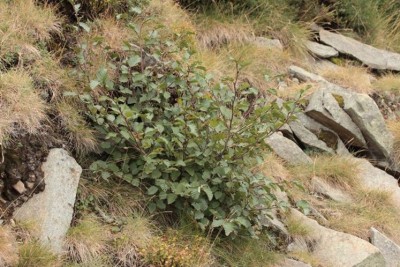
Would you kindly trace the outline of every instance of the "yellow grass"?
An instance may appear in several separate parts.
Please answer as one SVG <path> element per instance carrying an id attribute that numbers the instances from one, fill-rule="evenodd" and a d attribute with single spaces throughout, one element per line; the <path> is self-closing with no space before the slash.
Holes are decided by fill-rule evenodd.
<path id="1" fill-rule="evenodd" d="M 100 257 L 108 252 L 107 242 L 109 238 L 109 233 L 107 227 L 103 226 L 94 216 L 87 215 L 87 216 L 79 220 L 76 226 L 71 227 L 68 232 L 66 241 L 68 253 L 68 258 L 73 262 L 79 262 L 86 263 Z"/>
<path id="2" fill-rule="evenodd" d="M 344 66 L 338 66 L 335 68 L 330 68 L 330 67 L 319 69 L 318 74 L 322 76 L 326 79 L 331 82 L 359 93 L 364 93 L 368 94 L 373 92 L 373 89 L 370 78 L 370 75 L 366 69 L 362 67 L 355 66 L 349 65 Z"/>
<path id="3" fill-rule="evenodd" d="M 0 229 L 0 266 L 13 266 L 18 262 L 17 245 L 16 240 L 13 233 L 9 228 L 5 226 L 1 226 Z"/>
<path id="4" fill-rule="evenodd" d="M 294 177 L 302 179 L 304 181 L 308 181 L 315 176 L 319 177 L 325 180 L 331 184 L 347 189 L 353 188 L 359 184 L 359 182 L 356 176 L 358 165 L 355 160 L 352 160 L 352 158 L 348 157 L 325 155 L 317 155 L 314 159 L 312 164 L 292 166 L 290 169 L 293 176 Z"/>
<path id="5" fill-rule="evenodd" d="M 61 29 L 61 20 L 57 17 L 53 8 L 49 6 L 39 7 L 36 5 L 34 0 L 16 0 L 14 1 L 0 1 L 0 15 L 1 19 L 0 24 L 0 58 L 1 58 L 10 53 L 18 53 L 21 60 L 25 55 L 36 56 L 40 53 L 34 45 L 38 41 L 48 40 L 52 33 L 60 33 Z"/>
<path id="6" fill-rule="evenodd" d="M 19 267 L 39 267 L 37 266 L 46 267 L 56 267 L 61 266 L 61 262 L 56 255 L 51 252 L 48 248 L 37 241 L 32 240 L 25 243 L 20 246 L 19 251 L 19 258 L 18 262 L 16 266 Z"/>
<path id="7" fill-rule="evenodd" d="M 40 124 L 45 117 L 46 105 L 35 90 L 32 79 L 30 77 L 24 70 L 13 70 L 0 75 L 0 102 L 2 103 L 0 107 L 0 112 L 2 115 L 0 122 L 0 142 L 4 137 L 17 131 L 17 127 L 20 127 L 24 130 L 30 133 L 35 133 L 40 126 Z"/>
<path id="8" fill-rule="evenodd" d="M 399 164 L 400 164 L 400 122 L 398 121 L 389 121 L 388 123 L 388 127 L 392 134 L 394 138 L 393 149 L 393 157 L 396 163 Z"/>
<path id="9" fill-rule="evenodd" d="M 392 74 L 388 74 L 386 75 L 381 77 L 374 82 L 373 83 L 373 87 L 376 92 L 383 92 L 399 94 L 400 92 L 400 76 L 398 75 Z"/>

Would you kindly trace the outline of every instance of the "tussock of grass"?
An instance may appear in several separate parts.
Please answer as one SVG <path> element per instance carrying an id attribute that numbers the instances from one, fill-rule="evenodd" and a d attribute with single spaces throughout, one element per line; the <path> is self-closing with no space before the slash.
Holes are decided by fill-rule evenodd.
<path id="1" fill-rule="evenodd" d="M 20 127 L 30 133 L 35 133 L 40 126 L 41 122 L 45 117 L 46 106 L 34 88 L 33 82 L 29 75 L 24 70 L 13 70 L 0 75 L 0 100 L 2 104 L 0 107 L 0 112 L 2 115 L 0 122 L 0 141 L 7 135 L 17 132 L 17 127 Z"/>
<path id="2" fill-rule="evenodd" d="M 146 249 L 147 246 L 152 243 L 154 238 L 155 238 L 154 227 L 147 218 L 139 217 L 134 218 L 130 217 L 126 219 L 126 221 L 121 232 L 117 234 L 117 236 L 114 240 L 114 248 L 115 254 L 114 258 L 118 266 L 123 266 L 127 267 L 132 266 L 142 261 L 141 256 Z"/>
<path id="3" fill-rule="evenodd" d="M 68 258 L 73 262 L 83 263 L 87 263 L 95 259 L 99 258 L 103 255 L 108 252 L 109 248 L 108 249 L 107 243 L 109 236 L 107 227 L 103 226 L 95 217 L 87 216 L 78 221 L 76 226 L 70 228 L 68 232 L 66 241 L 68 253 Z"/>
<path id="4" fill-rule="evenodd" d="M 353 188 L 359 185 L 359 182 L 357 178 L 357 172 L 358 164 L 352 158 L 339 156 L 322 155 L 318 155 L 314 160 L 313 164 L 302 165 L 294 166 L 290 168 L 292 175 L 297 178 L 308 181 L 308 180 L 315 176 L 319 177 L 325 180 L 329 183 L 333 185 L 341 187 L 346 189 Z"/>
<path id="5" fill-rule="evenodd" d="M 197 28 L 197 36 L 199 45 L 203 48 L 217 48 L 223 45 L 229 44 L 240 43 L 245 43 L 249 42 L 254 39 L 254 30 L 249 22 L 239 18 L 226 21 L 221 21 L 206 16 L 198 19 L 200 22 Z"/>
<path id="6" fill-rule="evenodd" d="M 0 17 L 2 18 L 0 22 L 0 58 L 2 58 L 6 55 L 12 53 L 16 53 L 24 58 L 27 55 L 33 55 L 37 56 L 39 53 L 38 49 L 34 46 L 37 41 L 44 41 L 49 39 L 52 33 L 59 33 L 61 30 L 61 21 L 56 15 L 54 10 L 51 6 L 38 7 L 34 0 L 17 0 L 13 1 L 0 1 Z"/>
<path id="7" fill-rule="evenodd" d="M 37 266 L 46 267 L 54 267 L 61 266 L 61 263 L 57 256 L 51 252 L 48 248 L 41 244 L 37 241 L 32 240 L 32 241 L 27 242 L 20 246 L 19 251 L 19 258 L 18 262 L 16 266 L 19 267 L 39 267 Z"/>
<path id="8" fill-rule="evenodd" d="M 8 227 L 2 226 L 0 228 L 0 266 L 14 266 L 18 261 L 18 257 L 16 240 L 14 234 Z"/>
<path id="9" fill-rule="evenodd" d="M 291 237 L 296 238 L 305 238 L 310 234 L 311 230 L 308 226 L 305 225 L 301 222 L 297 220 L 291 216 L 288 216 L 288 217 L 285 221 L 286 226 L 289 233 Z"/>
<path id="10" fill-rule="evenodd" d="M 97 148 L 97 143 L 94 130 L 89 127 L 83 117 L 79 113 L 76 106 L 79 106 L 79 103 L 68 103 L 66 100 L 57 104 L 56 108 L 58 112 L 58 117 L 60 120 L 60 124 L 66 131 L 66 135 L 72 147 L 74 147 L 77 152 L 84 154 L 91 151 L 95 151 Z"/>
<path id="11" fill-rule="evenodd" d="M 381 77 L 373 83 L 373 87 L 374 89 L 377 93 L 384 92 L 391 93 L 400 94 L 400 75 L 389 74 Z"/>
<path id="12" fill-rule="evenodd" d="M 278 181 L 283 180 L 285 181 L 289 179 L 290 175 L 290 174 L 289 170 L 285 167 L 285 165 L 284 161 L 274 154 L 272 153 L 268 153 L 265 157 L 264 163 L 260 166 L 256 168 L 256 172 L 260 171 L 267 177 L 271 177 Z"/>
<path id="13" fill-rule="evenodd" d="M 331 82 L 359 93 L 365 93 L 367 94 L 372 93 L 373 89 L 370 79 L 370 75 L 366 69 L 362 67 L 355 66 L 349 65 L 344 66 L 338 66 L 334 68 L 322 68 L 317 72 L 326 79 Z"/>
<path id="14" fill-rule="evenodd" d="M 354 193 L 355 201 L 352 203 L 343 204 L 330 202 L 324 211 L 329 221 L 329 225 L 331 228 L 346 232 L 355 235 L 364 239 L 368 239 L 370 226 L 377 228 L 398 242 L 400 241 L 400 226 L 398 222 L 400 218 L 400 214 L 397 210 L 391 203 L 391 197 L 390 193 L 377 190 L 360 190 Z"/>
<path id="15" fill-rule="evenodd" d="M 241 237 L 235 240 L 223 242 L 217 245 L 213 248 L 213 252 L 223 267 L 224 266 L 249 267 L 257 267 L 262 266 L 264 267 L 273 266 L 281 260 L 282 256 L 280 255 L 271 248 L 271 243 L 267 238 L 263 237 L 259 239 L 254 239 L 243 237 Z"/>

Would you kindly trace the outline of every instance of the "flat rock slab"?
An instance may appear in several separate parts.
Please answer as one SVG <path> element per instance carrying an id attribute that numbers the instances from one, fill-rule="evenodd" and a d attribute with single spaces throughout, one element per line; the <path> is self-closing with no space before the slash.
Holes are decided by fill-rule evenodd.
<path id="1" fill-rule="evenodd" d="M 372 68 L 377 69 L 385 69 L 389 70 L 400 71 L 400 54 L 395 53 L 373 47 L 369 45 L 362 43 L 349 37 L 334 33 L 322 29 L 319 31 L 320 41 L 332 47 L 341 53 L 345 54 L 350 55 L 359 60 L 366 65 Z"/>
<path id="2" fill-rule="evenodd" d="M 285 137 L 279 133 L 275 133 L 268 137 L 265 141 L 276 154 L 290 164 L 294 165 L 301 164 L 311 164 L 312 162 L 311 158 L 304 153 L 297 145 L 297 144 Z"/>
<path id="3" fill-rule="evenodd" d="M 362 186 L 368 189 L 373 190 L 378 190 L 390 193 L 391 195 L 392 204 L 400 211 L 400 189 L 398 185 L 398 181 L 392 176 L 388 174 L 384 171 L 373 166 L 368 160 L 364 159 L 360 159 L 354 158 L 359 165 L 359 172 L 358 176 L 360 180 Z"/>
<path id="4" fill-rule="evenodd" d="M 310 230 L 306 241 L 295 240 L 290 246 L 290 251 L 307 252 L 313 257 L 317 259 L 325 266 L 356 267 L 384 267 L 386 266 L 384 257 L 378 248 L 364 240 L 346 233 L 338 232 L 320 225 L 314 220 L 307 217 L 297 210 L 292 209 L 292 216 Z M 305 241 L 308 245 L 304 245 Z"/>
<path id="5" fill-rule="evenodd" d="M 339 55 L 339 53 L 336 49 L 332 48 L 332 47 L 317 43 L 317 42 L 308 41 L 306 44 L 307 49 L 313 54 L 318 57 L 321 58 L 328 58 L 335 57 Z"/>
<path id="6" fill-rule="evenodd" d="M 306 114 L 315 120 L 338 134 L 344 142 L 360 148 L 367 148 L 366 142 L 360 130 L 347 113 L 341 108 L 341 99 L 337 99 L 333 93 L 323 87 L 314 92 L 306 109 Z"/>
<path id="7" fill-rule="evenodd" d="M 385 259 L 387 264 L 387 267 L 399 267 L 400 265 L 400 246 L 398 245 L 376 229 L 372 227 L 370 230 L 371 236 L 371 243 L 378 248 L 379 248 Z"/>
<path id="8" fill-rule="evenodd" d="M 311 181 L 311 185 L 313 190 L 317 193 L 318 193 L 324 196 L 337 202 L 346 203 L 351 203 L 352 201 L 352 197 L 341 190 L 329 184 L 320 178 L 318 177 L 313 177 Z"/>
<path id="9" fill-rule="evenodd" d="M 74 205 L 79 181 L 82 169 L 74 159 L 68 155 L 68 152 L 62 149 L 51 149 L 46 161 L 42 164 L 42 169 L 44 173 L 44 180 L 46 184 L 44 191 L 35 195 L 14 212 L 14 219 L 17 221 L 27 221 L 34 222 L 38 228 L 37 236 L 42 243 L 49 246 L 52 251 L 56 253 L 63 253 L 64 238 L 70 226 L 72 218 Z"/>

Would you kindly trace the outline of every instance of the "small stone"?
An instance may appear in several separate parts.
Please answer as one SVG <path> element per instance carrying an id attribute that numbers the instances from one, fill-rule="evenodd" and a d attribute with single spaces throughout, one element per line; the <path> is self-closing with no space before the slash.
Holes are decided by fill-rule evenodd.
<path id="1" fill-rule="evenodd" d="M 307 47 L 310 52 L 316 56 L 322 58 L 326 58 L 335 57 L 339 55 L 339 52 L 335 49 L 331 47 L 314 42 L 310 41 L 309 40 L 306 44 Z"/>
<path id="2" fill-rule="evenodd" d="M 348 203 L 352 201 L 351 197 L 339 189 L 335 188 L 331 185 L 321 179 L 317 177 L 313 177 L 311 181 L 312 187 L 314 191 L 335 201 L 343 203 Z"/>
<path id="3" fill-rule="evenodd" d="M 26 192 L 27 188 L 26 190 L 24 183 L 20 181 L 17 182 L 17 183 L 12 186 L 19 194 L 24 194 L 22 193 Z"/>
<path id="4" fill-rule="evenodd" d="M 33 188 L 35 184 L 31 182 L 27 182 L 26 185 L 29 189 L 32 189 Z"/>

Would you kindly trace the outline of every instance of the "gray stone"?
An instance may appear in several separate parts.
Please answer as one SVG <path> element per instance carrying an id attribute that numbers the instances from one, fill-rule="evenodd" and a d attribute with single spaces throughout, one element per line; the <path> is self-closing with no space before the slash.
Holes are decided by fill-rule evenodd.
<path id="1" fill-rule="evenodd" d="M 66 151 L 62 149 L 51 149 L 46 161 L 42 164 L 42 169 L 44 173 L 44 179 L 46 186 L 44 191 L 35 195 L 14 212 L 14 219 L 18 221 L 29 221 L 35 223 L 38 228 L 37 234 L 40 241 L 49 246 L 55 254 L 63 251 L 63 240 L 70 226 L 77 189 L 82 169 L 72 157 L 70 157 Z"/>
<path id="2" fill-rule="evenodd" d="M 351 118 L 360 129 L 367 143 L 370 153 L 375 157 L 379 159 L 389 159 L 390 157 L 393 145 L 393 137 L 387 128 L 383 117 L 378 107 L 372 98 L 365 94 L 354 94 L 350 97 L 344 97 L 344 109 Z"/>
<path id="3" fill-rule="evenodd" d="M 291 259 L 286 258 L 281 262 L 278 264 L 274 266 L 276 267 L 312 267 L 311 265 L 298 261 Z"/>
<path id="4" fill-rule="evenodd" d="M 345 193 L 341 190 L 332 186 L 320 178 L 318 177 L 313 177 L 311 181 L 311 185 L 313 190 L 317 193 L 318 193 L 335 201 L 345 203 L 350 203 L 353 201 L 352 200 L 351 196 Z"/>
<path id="5" fill-rule="evenodd" d="M 367 148 L 366 142 L 360 130 L 347 113 L 342 109 L 341 105 L 343 100 L 335 98 L 336 96 L 329 91 L 324 88 L 320 88 L 313 94 L 311 98 L 308 106 L 306 109 L 306 114 L 311 117 L 318 122 L 337 133 L 342 140 L 346 143 L 350 144 L 354 146 L 363 148 Z"/>
<path id="6" fill-rule="evenodd" d="M 254 42 L 256 45 L 269 48 L 283 50 L 283 46 L 279 39 L 271 39 L 264 37 L 255 37 Z"/>
<path id="7" fill-rule="evenodd" d="M 294 242 L 290 245 L 290 250 L 296 252 L 308 252 L 314 258 L 321 262 L 325 266 L 356 267 L 382 267 L 386 266 L 384 257 L 383 256 L 379 249 L 364 240 L 346 233 L 338 232 L 319 225 L 316 221 L 309 218 L 293 208 L 291 213 L 295 220 L 301 222 L 309 231 L 307 237 L 303 238 L 295 238 Z"/>
<path id="8" fill-rule="evenodd" d="M 332 47 L 317 43 L 317 42 L 308 41 L 306 44 L 307 49 L 313 54 L 318 57 L 322 58 L 326 58 L 335 57 L 339 55 L 339 53 L 336 49 L 332 48 Z"/>
<path id="9" fill-rule="evenodd" d="M 399 267 L 400 265 L 400 246 L 398 246 L 398 245 L 376 229 L 372 227 L 370 230 L 371 236 L 371 243 L 378 248 L 379 248 L 385 259 L 387 264 L 387 267 Z"/>
<path id="10" fill-rule="evenodd" d="M 292 66 L 289 67 L 289 74 L 297 78 L 301 81 L 306 82 L 327 82 L 324 78 L 320 76 L 307 71 L 304 69 L 300 67 L 292 65 Z"/>
<path id="11" fill-rule="evenodd" d="M 275 153 L 290 164 L 296 165 L 297 164 L 308 164 L 312 163 L 311 158 L 304 153 L 297 145 L 297 144 L 290 140 L 286 138 L 279 133 L 273 133 L 270 137 L 266 138 L 266 142 Z"/>
<path id="12" fill-rule="evenodd" d="M 335 151 L 331 148 L 326 145 L 323 141 L 319 140 L 317 136 L 305 127 L 303 125 L 299 120 L 294 120 L 296 121 L 289 122 L 289 125 L 294 134 L 306 147 L 319 152 L 324 152 L 332 154 L 335 154 Z"/>
<path id="13" fill-rule="evenodd" d="M 376 48 L 362 43 L 349 37 L 334 33 L 322 29 L 319 31 L 320 39 L 324 43 L 334 48 L 340 52 L 346 54 L 350 55 L 356 58 L 366 65 L 372 68 L 377 69 L 385 69 L 397 71 L 400 71 L 400 54 L 395 53 Z"/>
<path id="14" fill-rule="evenodd" d="M 321 140 L 330 148 L 335 150 L 338 155 L 348 156 L 351 155 L 337 134 L 328 128 L 319 123 L 305 114 L 301 113 L 296 114 L 296 115 L 303 125 L 303 126 L 309 130 Z"/>
<path id="15" fill-rule="evenodd" d="M 375 167 L 366 159 L 360 159 L 354 158 L 359 165 L 358 172 L 359 172 L 358 176 L 362 186 L 367 189 L 374 190 L 378 190 L 390 193 L 391 195 L 391 201 L 394 206 L 400 211 L 400 189 L 398 185 L 398 181 L 392 176 L 386 173 L 386 172 Z"/>

